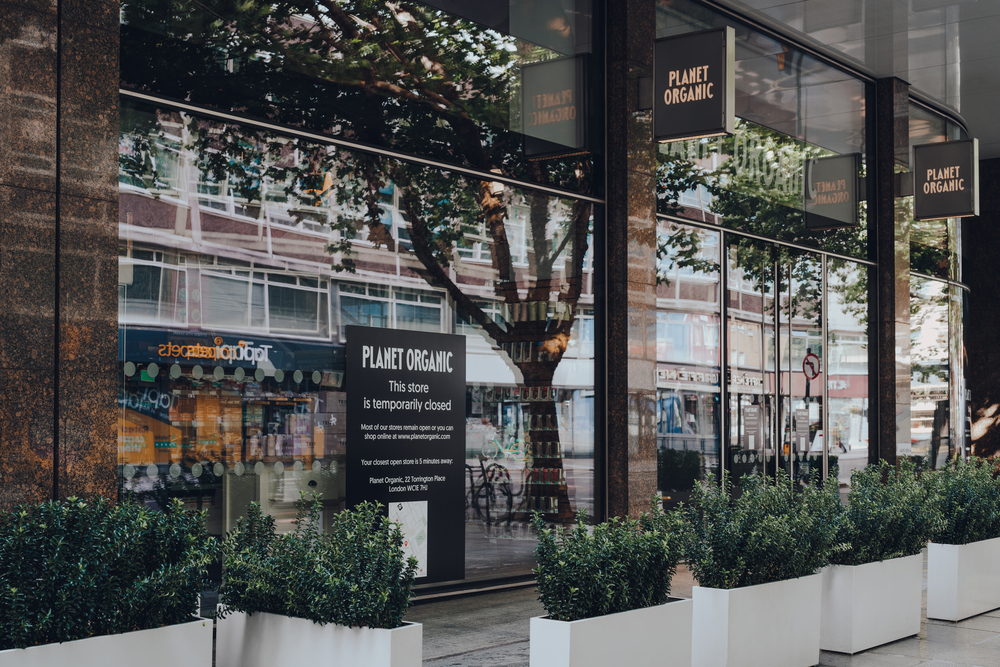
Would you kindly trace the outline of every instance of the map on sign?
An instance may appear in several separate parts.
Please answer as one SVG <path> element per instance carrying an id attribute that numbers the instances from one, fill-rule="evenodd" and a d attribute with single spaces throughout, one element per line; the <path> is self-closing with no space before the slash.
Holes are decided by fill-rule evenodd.
<path id="1" fill-rule="evenodd" d="M 397 501 L 389 503 L 389 519 L 400 524 L 404 539 L 403 548 L 404 558 L 415 557 L 418 563 L 416 578 L 427 576 L 427 543 L 428 505 L 427 501 L 419 501 L 401 502 Z"/>

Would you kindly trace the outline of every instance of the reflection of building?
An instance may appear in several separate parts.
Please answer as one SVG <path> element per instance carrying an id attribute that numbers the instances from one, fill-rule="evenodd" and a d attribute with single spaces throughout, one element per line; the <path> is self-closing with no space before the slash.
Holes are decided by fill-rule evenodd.
<path id="1" fill-rule="evenodd" d="M 490 234 L 482 227 L 465 233 L 447 270 L 472 307 L 502 327 L 537 331 L 513 340 L 497 339 L 437 281 L 426 279 L 427 267 L 415 252 L 400 188 L 388 183 L 377 191 L 378 224 L 336 229 L 338 220 L 365 216 L 337 199 L 344 186 L 325 173 L 281 182 L 262 179 L 263 202 L 256 205 L 200 168 L 190 142 L 167 138 L 166 131 L 188 117 L 154 116 L 164 134 L 148 137 L 158 176 L 152 187 L 123 170 L 120 195 L 119 332 L 122 379 L 119 426 L 119 455 L 125 491 L 151 495 L 158 487 L 207 509 L 214 532 L 230 530 L 248 500 L 258 500 L 289 530 L 301 493 L 320 493 L 329 518 L 346 504 L 347 396 L 352 383 L 344 364 L 349 325 L 466 336 L 466 455 L 468 470 L 470 578 L 489 566 L 480 545 L 501 538 L 526 539 L 528 511 L 541 511 L 555 522 L 594 508 L 594 302 L 590 253 L 574 253 L 571 207 L 562 200 L 511 191 L 505 231 L 518 299 L 498 299 Z M 480 493 L 479 456 L 505 467 L 506 497 Z M 543 385 L 524 376 L 543 358 L 554 360 L 552 376 Z M 537 330 L 555 332 L 562 322 L 570 324 L 562 348 L 555 349 Z M 254 163 L 266 171 L 269 159 L 287 160 L 284 150 L 270 157 L 263 148 Z M 352 249 L 331 258 L 326 246 L 348 239 Z M 131 156 L 136 137 L 121 136 L 122 156 Z M 346 256 L 354 259 L 355 272 L 336 269 Z M 539 270 L 546 274 L 543 297 L 537 287 Z"/>

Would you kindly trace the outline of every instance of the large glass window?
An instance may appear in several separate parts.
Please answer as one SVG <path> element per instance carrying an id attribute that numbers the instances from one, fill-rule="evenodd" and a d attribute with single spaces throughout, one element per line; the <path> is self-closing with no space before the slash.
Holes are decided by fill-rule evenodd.
<path id="1" fill-rule="evenodd" d="M 352 326 L 394 331 L 401 346 L 418 333 L 465 337 L 465 399 L 456 406 L 464 426 L 460 481 L 466 491 L 449 510 L 462 516 L 466 579 L 531 575 L 535 542 L 528 525 L 531 511 L 540 511 L 552 525 L 573 522 L 578 510 L 595 511 L 594 303 L 592 264 L 594 205 L 364 154 L 137 105 L 127 105 L 123 137 L 155 137 L 176 122 L 187 130 L 176 148 L 177 170 L 191 176 L 177 180 L 169 197 L 143 179 L 155 166 L 133 160 L 121 178 L 121 211 L 119 453 L 122 492 L 162 508 L 171 496 L 208 511 L 209 529 L 217 535 L 232 527 L 253 500 L 276 518 L 279 530 L 290 530 L 302 494 L 321 493 L 324 523 L 348 505 L 347 478 L 365 472 L 347 468 L 348 452 L 364 450 L 365 442 L 347 441 L 347 400 L 353 384 L 344 359 Z M 691 349 L 702 349 L 718 336 L 703 341 L 706 323 L 694 317 L 688 335 Z"/>

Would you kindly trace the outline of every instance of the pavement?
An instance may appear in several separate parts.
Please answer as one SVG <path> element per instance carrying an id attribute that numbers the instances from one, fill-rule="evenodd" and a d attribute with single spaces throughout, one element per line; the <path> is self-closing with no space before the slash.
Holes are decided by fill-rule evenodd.
<path id="1" fill-rule="evenodd" d="M 406 620 L 424 623 L 423 650 L 423 666 L 430 667 L 527 667 L 529 663 L 529 622 L 531 617 L 545 615 L 533 586 L 418 603 L 407 613 Z M 923 613 L 920 635 L 881 646 L 853 656 L 828 652 L 821 652 L 820 667 L 1000 667 L 1000 609 L 956 623 L 928 620 Z M 671 593 L 679 597 L 690 597 L 695 581 L 683 565 L 673 580 Z"/>

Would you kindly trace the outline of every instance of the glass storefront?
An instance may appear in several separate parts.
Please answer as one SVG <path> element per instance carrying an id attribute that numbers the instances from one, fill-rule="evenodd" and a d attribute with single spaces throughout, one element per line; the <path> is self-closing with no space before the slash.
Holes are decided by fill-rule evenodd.
<path id="1" fill-rule="evenodd" d="M 593 265 L 603 221 L 603 107 L 600 3 L 587 0 L 530 3 L 487 10 L 469 1 L 358 5 L 349 24 L 314 7 L 289 15 L 284 4 L 258 15 L 241 6 L 169 9 L 145 0 L 122 4 L 119 315 L 120 333 L 119 458 L 122 492 L 162 508 L 172 496 L 208 512 L 211 533 L 222 534 L 256 501 L 287 531 L 304 495 L 319 494 L 326 522 L 353 502 L 352 484 L 368 474 L 348 463 L 367 444 L 349 436 L 360 379 L 350 371 L 348 351 L 368 331 L 391 332 L 400 345 L 427 335 L 463 341 L 464 361 L 460 478 L 465 581 L 531 575 L 535 542 L 526 522 L 534 510 L 552 524 L 567 524 L 580 510 L 601 517 L 602 380 L 594 376 L 602 345 L 602 267 Z M 845 491 L 852 473 L 870 460 L 874 341 L 870 328 L 876 265 L 868 218 L 872 83 L 688 0 L 656 3 L 657 38 L 726 25 L 736 26 L 736 126 L 733 135 L 663 143 L 656 147 L 655 412 L 658 493 L 667 507 L 686 501 L 696 481 L 785 471 L 799 484 L 834 473 Z M 967 449 L 959 220 L 913 222 L 911 196 L 895 198 L 910 270 L 910 336 L 897 356 L 911 401 L 897 421 L 910 433 L 908 454 L 929 456 L 934 467 Z M 819 225 L 809 207 L 811 168 L 838 159 L 857 186 L 855 215 L 843 225 Z M 958 127 L 917 105 L 910 105 L 911 145 L 961 137 Z"/>

